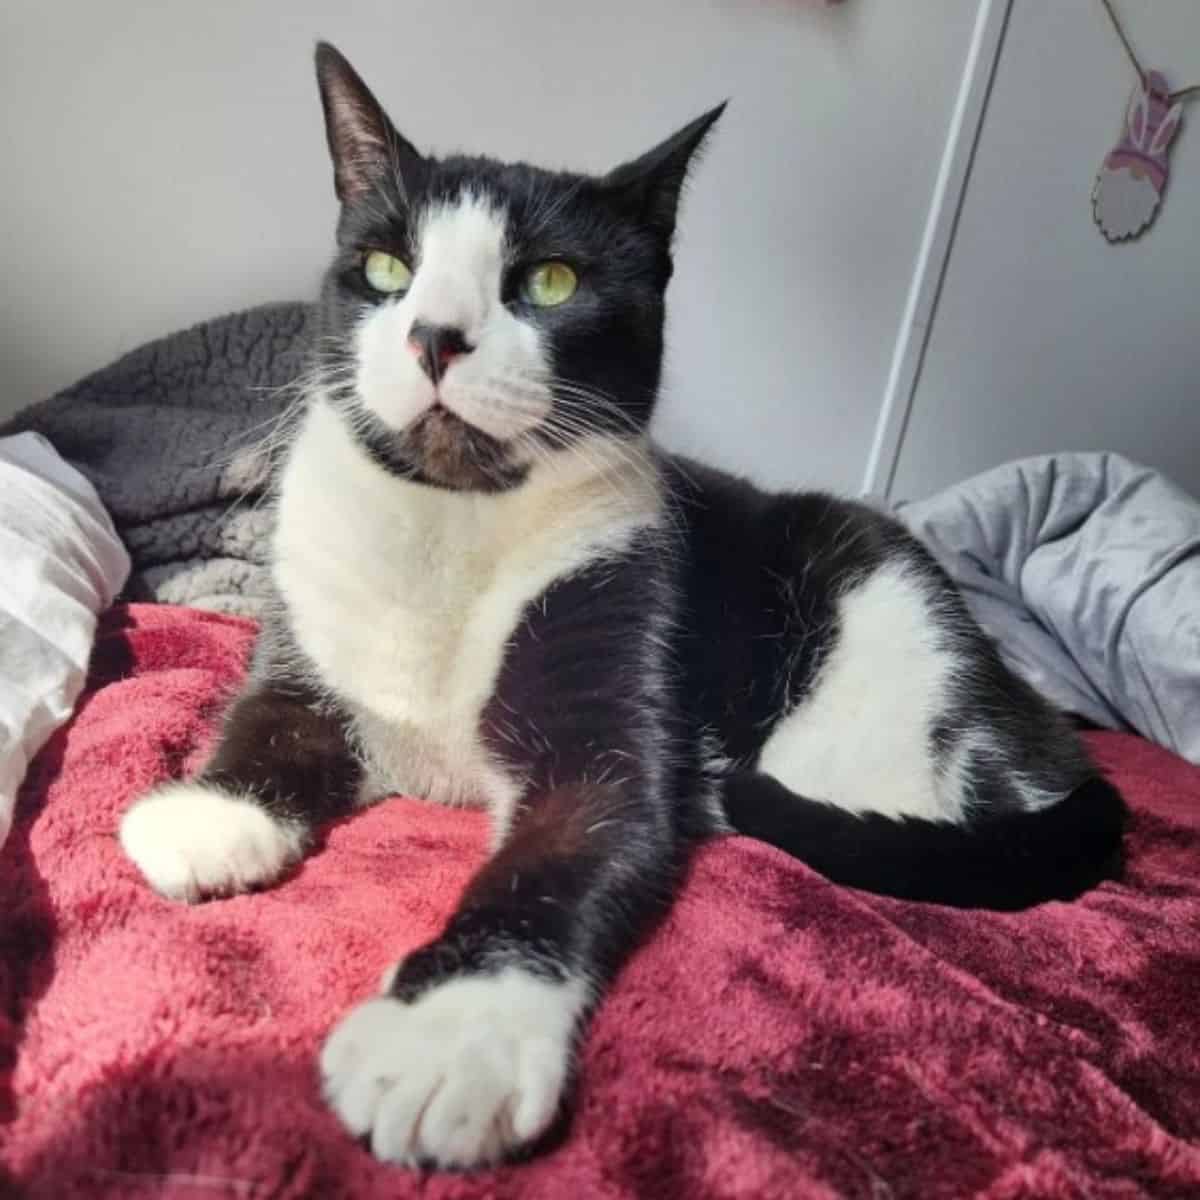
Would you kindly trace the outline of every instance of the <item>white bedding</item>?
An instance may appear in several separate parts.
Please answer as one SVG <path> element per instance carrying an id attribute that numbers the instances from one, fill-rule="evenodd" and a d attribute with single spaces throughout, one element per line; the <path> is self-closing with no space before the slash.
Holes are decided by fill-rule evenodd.
<path id="1" fill-rule="evenodd" d="M 16 795 L 29 761 L 54 730 L 70 717 L 85 677 L 99 613 L 111 603 L 129 576 L 130 559 L 92 485 L 77 471 L 65 463 L 43 437 L 30 433 L 0 439 L 0 845 L 10 829 Z"/>

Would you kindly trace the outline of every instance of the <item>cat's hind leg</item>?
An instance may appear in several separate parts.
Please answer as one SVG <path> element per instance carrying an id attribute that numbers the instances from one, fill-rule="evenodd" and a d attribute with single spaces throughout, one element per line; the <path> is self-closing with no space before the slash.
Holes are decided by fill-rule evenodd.
<path id="1" fill-rule="evenodd" d="M 242 892 L 273 883 L 309 851 L 320 826 L 352 807 L 362 771 L 349 743 L 344 717 L 305 684 L 289 682 L 252 681 L 230 708 L 215 753 L 196 778 L 162 784 L 130 807 L 121 821 L 119 836 L 123 849 L 155 890 L 167 898 L 189 902 Z"/>

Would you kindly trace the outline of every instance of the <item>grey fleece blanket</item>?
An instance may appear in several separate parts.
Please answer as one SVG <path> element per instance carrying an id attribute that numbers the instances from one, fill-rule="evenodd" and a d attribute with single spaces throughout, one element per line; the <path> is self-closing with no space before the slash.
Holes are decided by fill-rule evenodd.
<path id="1" fill-rule="evenodd" d="M 20 412 L 0 432 L 38 431 L 94 484 L 132 557 L 134 572 L 125 597 L 191 605 L 257 616 L 266 594 L 264 488 L 279 440 L 280 419 L 296 396 L 292 386 L 302 371 L 311 310 L 300 303 L 281 303 L 218 318 L 137 349 L 57 395 Z"/>
<path id="2" fill-rule="evenodd" d="M 1200 506 L 1160 476 L 1112 454 L 1064 454 L 1010 463 L 918 503 L 899 506 L 899 515 L 942 561 L 1010 662 L 1052 701 L 1102 727 L 1134 729 L 1200 763 Z M 265 489 L 302 369 L 310 318 L 307 306 L 286 302 L 223 317 L 142 347 L 62 393 L 20 413 L 0 433 L 38 431 L 94 483 L 132 557 L 134 574 L 126 595 L 257 616 L 267 595 Z"/>
<path id="3" fill-rule="evenodd" d="M 976 618 L 998 643 L 1007 661 L 1053 702 L 1103 728 L 1134 730 L 1200 764 L 1200 504 L 1158 473 L 1111 453 L 1066 453 L 1032 458 L 1000 466 L 917 503 L 898 506 L 898 515 L 931 549 L 960 586 Z"/>

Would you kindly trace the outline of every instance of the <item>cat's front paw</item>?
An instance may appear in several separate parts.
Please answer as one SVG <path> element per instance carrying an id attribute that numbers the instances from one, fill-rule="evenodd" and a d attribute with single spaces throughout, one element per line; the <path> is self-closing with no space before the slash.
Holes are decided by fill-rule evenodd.
<path id="1" fill-rule="evenodd" d="M 303 839 L 300 830 L 276 819 L 251 800 L 199 782 L 182 782 L 163 785 L 133 805 L 122 817 L 119 834 L 120 845 L 156 891 L 170 899 L 194 902 L 206 897 L 241 892 L 272 882 L 302 855 Z"/>
<path id="2" fill-rule="evenodd" d="M 568 1075 L 574 1029 L 584 1005 L 585 991 L 582 983 L 549 981 L 518 967 L 508 967 L 494 974 L 456 976 L 434 986 L 410 1003 L 386 996 L 358 1005 L 339 1024 L 325 1042 L 320 1061 L 326 1098 L 345 1126 L 356 1136 L 368 1135 L 373 1153 L 384 1161 L 449 1168 L 468 1168 L 493 1163 L 536 1140 L 554 1120 Z"/>

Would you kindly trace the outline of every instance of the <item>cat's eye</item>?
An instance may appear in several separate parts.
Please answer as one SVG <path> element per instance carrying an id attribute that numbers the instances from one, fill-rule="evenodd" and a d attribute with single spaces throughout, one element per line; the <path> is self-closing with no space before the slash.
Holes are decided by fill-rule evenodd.
<path id="1" fill-rule="evenodd" d="M 363 261 L 363 270 L 366 281 L 375 291 L 385 294 L 397 294 L 406 292 L 411 285 L 413 277 L 411 270 L 402 260 L 385 252 L 376 250 L 368 253 Z"/>
<path id="2" fill-rule="evenodd" d="M 529 303 L 538 307 L 552 307 L 563 303 L 575 293 L 579 281 L 575 272 L 567 263 L 557 260 L 549 260 L 535 264 L 529 268 L 524 277 L 521 290 L 522 297 Z"/>

